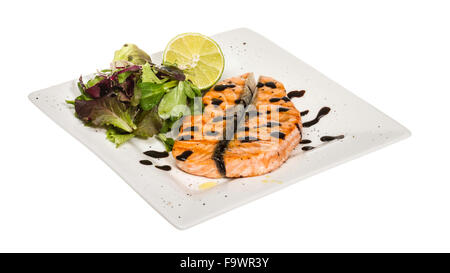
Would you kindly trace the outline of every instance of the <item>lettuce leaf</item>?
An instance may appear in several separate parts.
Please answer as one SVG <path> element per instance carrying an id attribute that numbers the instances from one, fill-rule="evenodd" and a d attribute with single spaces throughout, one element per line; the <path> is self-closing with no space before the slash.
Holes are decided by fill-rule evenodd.
<path id="1" fill-rule="evenodd" d="M 78 117 L 83 120 L 91 123 L 96 126 L 106 126 L 111 125 L 121 129 L 126 132 L 130 133 L 138 127 L 132 122 L 135 114 L 135 109 L 129 107 L 125 104 L 121 102 L 114 96 L 106 96 L 101 98 L 93 100 L 75 100 L 75 110 Z"/>
<path id="2" fill-rule="evenodd" d="M 116 148 L 118 147 L 130 139 L 134 137 L 134 134 L 128 133 L 122 133 L 114 127 L 110 127 L 106 132 L 106 138 L 113 143 L 116 144 Z"/>
<path id="3" fill-rule="evenodd" d="M 172 81 L 160 84 L 148 82 L 143 82 L 138 85 L 140 89 L 141 93 L 140 106 L 143 110 L 150 110 L 159 103 L 164 95 L 169 89 L 174 87 L 178 83 L 175 81 Z"/>
<path id="4" fill-rule="evenodd" d="M 182 81 L 180 81 L 177 87 L 172 88 L 169 92 L 165 94 L 163 98 L 162 98 L 158 107 L 158 112 L 159 116 L 163 119 L 167 119 L 171 117 L 181 117 L 184 113 L 184 107 L 186 107 L 187 97 L 184 91 L 184 85 Z"/>
<path id="5" fill-rule="evenodd" d="M 132 63 L 138 65 L 142 65 L 146 63 L 147 62 L 151 63 L 151 59 L 149 55 L 139 48 L 134 44 L 129 43 L 124 45 L 123 46 L 120 50 L 115 51 L 113 62 L 116 61 L 120 60 L 124 60 Z"/>
<path id="6" fill-rule="evenodd" d="M 146 82 L 160 84 L 168 80 L 166 79 L 160 79 L 158 78 L 153 70 L 152 66 L 148 63 L 147 63 L 142 66 L 142 77 L 141 75 L 142 82 Z"/>
<path id="7" fill-rule="evenodd" d="M 154 107 L 152 110 L 148 111 L 142 111 L 136 116 L 135 123 L 137 124 L 137 128 L 133 133 L 137 136 L 145 138 L 153 136 L 159 132 L 162 126 L 162 121 L 158 115 L 157 112 L 157 107 Z"/>
<path id="8" fill-rule="evenodd" d="M 157 140 L 158 139 L 163 143 L 167 152 L 171 152 L 174 144 L 174 140 L 173 138 L 169 138 L 164 134 L 161 133 L 156 136 Z"/>

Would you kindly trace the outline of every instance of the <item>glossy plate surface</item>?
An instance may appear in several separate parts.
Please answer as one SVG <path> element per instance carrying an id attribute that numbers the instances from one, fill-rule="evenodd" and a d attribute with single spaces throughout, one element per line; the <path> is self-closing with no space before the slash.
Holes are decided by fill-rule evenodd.
<path id="1" fill-rule="evenodd" d="M 249 178 L 212 180 L 189 175 L 177 169 L 171 157 L 158 160 L 144 156 L 143 152 L 151 149 L 163 151 L 162 145 L 154 139 L 144 140 L 134 139 L 117 149 L 113 144 L 106 140 L 104 130 L 87 127 L 74 117 L 74 108 L 64 103 L 65 99 L 72 99 L 79 93 L 75 80 L 32 93 L 28 96 L 34 104 L 59 125 L 89 148 L 121 177 L 160 214 L 176 227 L 182 229 L 187 228 L 265 195 L 297 182 L 307 177 L 410 136 L 410 132 L 400 124 L 270 41 L 249 29 L 237 29 L 212 36 L 220 45 L 225 56 L 226 66 L 222 79 L 242 74 L 246 72 L 254 72 L 256 77 L 263 75 L 272 77 L 282 82 L 288 90 L 306 90 L 304 97 L 292 99 L 299 111 L 309 110 L 308 114 L 302 117 L 304 122 L 313 119 L 323 106 L 331 107 L 330 113 L 321 119 L 319 123 L 303 130 L 304 138 L 311 140 L 315 150 L 303 151 L 300 144 L 285 164 L 270 174 Z M 145 166 L 138 162 L 148 158 L 158 165 L 172 165 L 172 170 L 168 172 L 160 170 L 153 166 Z M 203 191 L 195 191 L 196 186 L 209 181 L 218 181 L 219 185 Z M 343 139 L 326 143 L 319 140 L 322 135 L 345 135 Z M 160 63 L 162 52 L 152 54 L 152 60 L 156 63 Z"/>

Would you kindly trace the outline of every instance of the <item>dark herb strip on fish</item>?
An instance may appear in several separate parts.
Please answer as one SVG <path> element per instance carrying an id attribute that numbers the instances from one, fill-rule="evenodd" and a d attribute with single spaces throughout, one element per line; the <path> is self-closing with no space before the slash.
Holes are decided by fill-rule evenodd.
<path id="1" fill-rule="evenodd" d="M 139 163 L 143 165 L 152 165 L 153 163 L 149 160 L 140 160 Z"/>
<path id="2" fill-rule="evenodd" d="M 187 150 L 185 151 L 179 155 L 177 156 L 176 157 L 177 160 L 182 161 L 186 161 L 186 160 L 189 156 L 193 154 L 193 151 L 189 150 Z"/>
<path id="3" fill-rule="evenodd" d="M 275 89 L 276 88 L 276 84 L 273 82 L 267 82 L 266 81 L 265 86 Z"/>
<path id="4" fill-rule="evenodd" d="M 216 85 L 214 88 L 215 91 L 222 91 L 228 88 L 233 88 L 236 86 L 233 84 L 226 84 L 224 85 Z"/>
<path id="5" fill-rule="evenodd" d="M 168 152 L 164 151 L 162 152 L 151 150 L 144 152 L 145 155 L 155 158 L 164 158 L 169 156 Z"/>
<path id="6" fill-rule="evenodd" d="M 172 170 L 171 169 L 171 166 L 167 165 L 163 165 L 161 166 L 154 166 L 157 168 L 161 170 L 168 171 Z"/>
<path id="7" fill-rule="evenodd" d="M 303 123 L 303 127 L 310 127 L 318 123 L 321 118 L 329 113 L 331 109 L 328 107 L 323 107 L 318 113 L 315 119 L 312 120 L 307 122 Z"/>
<path id="8" fill-rule="evenodd" d="M 285 138 L 285 134 L 281 132 L 273 132 L 269 135 L 276 138 L 283 139 Z"/>
<path id="9" fill-rule="evenodd" d="M 298 98 L 302 97 L 305 93 L 305 90 L 299 90 L 301 91 L 295 90 L 294 91 L 290 91 L 287 95 L 290 99 L 294 98 Z"/>
<path id="10" fill-rule="evenodd" d="M 344 135 L 340 135 L 336 136 L 324 136 L 319 139 L 323 142 L 327 142 L 335 140 L 343 139 L 344 137 Z"/>
<path id="11" fill-rule="evenodd" d="M 222 104 L 223 100 L 215 98 L 213 98 L 211 102 L 211 104 L 218 106 L 218 105 Z"/>
<path id="12" fill-rule="evenodd" d="M 306 110 L 299 113 L 301 114 L 299 115 L 303 116 L 307 115 L 309 112 L 309 110 Z"/>
<path id="13" fill-rule="evenodd" d="M 308 144 L 312 142 L 312 141 L 308 139 L 304 139 L 300 141 L 300 144 Z"/>
<path id="14" fill-rule="evenodd" d="M 224 154 L 226 150 L 229 143 L 229 140 L 221 140 L 223 141 L 219 141 L 214 150 L 212 158 L 215 162 L 217 168 L 219 172 L 222 176 L 225 176 L 226 174 L 226 170 L 224 158 Z"/>
<path id="15" fill-rule="evenodd" d="M 316 147 L 310 146 L 306 146 L 302 147 L 303 152 L 304 151 L 308 151 L 313 149 Z"/>

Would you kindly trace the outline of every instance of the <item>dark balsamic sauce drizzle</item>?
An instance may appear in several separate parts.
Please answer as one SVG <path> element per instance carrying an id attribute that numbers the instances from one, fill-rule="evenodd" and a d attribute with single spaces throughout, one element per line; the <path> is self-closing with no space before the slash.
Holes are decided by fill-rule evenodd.
<path id="1" fill-rule="evenodd" d="M 152 165 L 153 163 L 149 160 L 140 160 L 139 163 L 141 163 L 143 165 Z"/>
<path id="2" fill-rule="evenodd" d="M 331 109 L 328 107 L 325 107 L 321 108 L 316 117 L 316 118 L 310 121 L 303 123 L 303 127 L 307 128 L 312 126 L 318 123 L 321 118 L 329 113 Z"/>
<path id="3" fill-rule="evenodd" d="M 309 110 L 306 110 L 299 113 L 301 114 L 299 115 L 303 116 L 307 115 L 309 112 Z"/>
<path id="4" fill-rule="evenodd" d="M 193 151 L 189 150 L 187 150 L 185 151 L 179 155 L 177 156 L 176 157 L 177 160 L 182 161 L 186 161 L 186 160 L 189 156 L 193 154 Z"/>
<path id="5" fill-rule="evenodd" d="M 171 166 L 167 165 L 163 165 L 161 166 L 154 166 L 157 168 L 161 170 L 168 171 L 170 171 L 172 169 Z"/>
<path id="6" fill-rule="evenodd" d="M 308 144 L 312 142 L 312 141 L 308 139 L 304 139 L 300 141 L 300 144 Z"/>
<path id="7" fill-rule="evenodd" d="M 144 152 L 145 155 L 155 158 L 164 158 L 169 156 L 168 152 L 164 151 L 162 152 L 151 150 Z"/>
<path id="8" fill-rule="evenodd" d="M 336 136 L 324 136 L 319 139 L 323 142 L 329 142 L 335 140 L 343 139 L 344 137 L 344 135 L 340 135 Z"/>
<path id="9" fill-rule="evenodd" d="M 305 95 L 305 90 L 293 90 L 295 91 L 291 91 L 287 94 L 288 98 L 292 99 L 293 98 L 298 98 L 303 97 L 304 93 Z"/>
<path id="10" fill-rule="evenodd" d="M 302 147 L 303 152 L 304 151 L 308 151 L 313 149 L 316 147 L 310 146 L 306 146 Z"/>

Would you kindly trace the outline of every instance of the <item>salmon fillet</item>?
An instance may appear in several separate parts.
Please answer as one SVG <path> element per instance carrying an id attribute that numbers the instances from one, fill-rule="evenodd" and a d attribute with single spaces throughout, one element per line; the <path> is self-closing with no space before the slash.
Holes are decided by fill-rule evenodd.
<path id="1" fill-rule="evenodd" d="M 228 79 L 220 82 L 205 94 L 203 98 L 205 107 L 203 115 L 189 116 L 184 119 L 181 127 L 179 136 L 175 142 L 172 152 L 178 167 L 184 171 L 193 174 L 212 178 L 229 177 L 243 177 L 261 175 L 269 172 L 277 168 L 286 161 L 292 151 L 300 143 L 302 126 L 300 113 L 287 96 L 283 84 L 269 77 L 261 76 L 256 86 L 251 72 L 241 76 Z"/>

